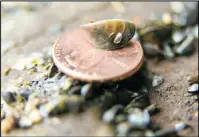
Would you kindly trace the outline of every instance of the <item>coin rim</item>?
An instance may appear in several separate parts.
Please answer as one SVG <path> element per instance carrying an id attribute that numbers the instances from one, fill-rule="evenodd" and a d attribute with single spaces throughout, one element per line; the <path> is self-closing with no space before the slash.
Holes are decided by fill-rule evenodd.
<path id="1" fill-rule="evenodd" d="M 121 75 L 116 76 L 112 77 L 109 77 L 105 78 L 107 77 L 100 78 L 102 77 L 97 77 L 88 75 L 84 75 L 82 72 L 78 72 L 70 69 L 66 67 L 61 63 L 60 62 L 55 56 L 55 51 L 54 53 L 55 46 L 56 46 L 58 42 L 61 37 L 61 35 L 55 42 L 53 46 L 52 53 L 52 57 L 55 64 L 59 70 L 68 76 L 73 78 L 79 80 L 86 82 L 97 82 L 101 83 L 108 82 L 114 82 L 122 80 L 131 76 L 140 69 L 144 61 L 144 56 L 143 49 L 141 45 L 137 40 L 133 39 L 129 40 L 132 41 L 136 42 L 136 43 L 140 49 L 141 57 L 140 61 L 135 68 Z"/>

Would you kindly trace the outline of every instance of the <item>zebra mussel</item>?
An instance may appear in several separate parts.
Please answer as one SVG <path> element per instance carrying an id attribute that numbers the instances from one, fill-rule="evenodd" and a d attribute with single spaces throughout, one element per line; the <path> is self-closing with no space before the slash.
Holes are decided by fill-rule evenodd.
<path id="1" fill-rule="evenodd" d="M 93 22 L 87 24 L 81 25 L 81 29 L 82 28 L 88 32 L 89 32 L 92 39 L 92 42 L 96 47 L 101 49 L 112 50 L 120 48 L 126 45 L 131 39 L 134 36 L 135 32 L 135 25 L 131 22 L 126 20 L 118 19 L 107 19 L 109 20 L 104 20 Z"/>

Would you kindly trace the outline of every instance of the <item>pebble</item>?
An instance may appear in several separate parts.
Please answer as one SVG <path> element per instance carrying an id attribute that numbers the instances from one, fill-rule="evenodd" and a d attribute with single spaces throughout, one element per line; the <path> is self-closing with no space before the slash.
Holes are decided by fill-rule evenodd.
<path id="1" fill-rule="evenodd" d="M 182 122 L 178 123 L 175 125 L 175 130 L 178 131 L 182 130 L 188 127 L 188 125 L 186 123 Z"/>
<path id="2" fill-rule="evenodd" d="M 198 84 L 194 84 L 192 85 L 188 88 L 188 92 L 193 93 L 198 93 Z"/>
<path id="3" fill-rule="evenodd" d="M 32 126 L 32 121 L 27 117 L 22 117 L 19 121 L 19 126 L 22 128 L 28 128 Z"/>
<path id="4" fill-rule="evenodd" d="M 157 75 L 153 77 L 152 84 L 153 87 L 156 87 L 160 85 L 164 82 L 164 80 L 162 76 L 157 76 Z"/>
<path id="5" fill-rule="evenodd" d="M 18 93 L 27 100 L 29 96 L 33 93 L 33 89 L 32 89 L 28 87 L 29 88 L 22 89 L 24 88 L 19 89 Z"/>
<path id="6" fill-rule="evenodd" d="M 168 59 L 173 59 L 175 55 L 171 48 L 168 44 L 165 44 L 163 50 L 164 48 L 164 56 Z"/>
<path id="7" fill-rule="evenodd" d="M 194 75 L 189 76 L 187 79 L 190 85 L 196 83 L 198 83 L 198 74 L 194 74 Z"/>
<path id="8" fill-rule="evenodd" d="M 5 115 L 3 110 L 1 108 L 1 120 L 4 119 Z"/>
<path id="9" fill-rule="evenodd" d="M 192 120 L 192 116 L 190 112 L 186 112 L 186 115 L 185 116 L 187 120 Z"/>
<path id="10" fill-rule="evenodd" d="M 82 87 L 80 92 L 82 96 L 83 96 L 87 99 L 91 97 L 92 97 L 93 92 L 92 91 L 92 85 L 93 84 L 89 83 L 87 84 L 86 84 Z"/>
<path id="11" fill-rule="evenodd" d="M 33 98 L 27 102 L 24 109 L 25 113 L 28 114 L 33 110 L 36 109 L 37 106 L 39 105 L 40 101 L 38 98 Z"/>
<path id="12" fill-rule="evenodd" d="M 193 31 L 192 29 L 193 34 L 197 39 L 198 37 L 198 26 L 197 24 L 194 28 L 193 26 Z"/>
<path id="13" fill-rule="evenodd" d="M 164 54 L 162 52 L 158 47 L 159 46 L 151 43 L 144 43 L 143 45 L 144 51 L 145 51 L 147 55 L 152 56 L 156 56 L 160 54 Z"/>
<path id="14" fill-rule="evenodd" d="M 171 24 L 172 22 L 172 17 L 170 13 L 166 12 L 167 13 L 164 13 L 162 17 L 162 21 L 166 24 Z"/>
<path id="15" fill-rule="evenodd" d="M 3 76 L 7 76 L 11 70 L 11 68 L 10 67 L 6 67 L 3 72 Z"/>
<path id="16" fill-rule="evenodd" d="M 129 113 L 128 120 L 133 127 L 142 128 L 140 129 L 145 128 L 148 126 L 148 125 L 150 121 L 150 116 L 148 112 L 149 111 L 143 111 L 143 113 L 140 109 L 136 108 L 135 108 L 133 112 L 132 111 L 130 115 Z"/>
<path id="17" fill-rule="evenodd" d="M 73 78 L 72 80 L 69 76 L 65 81 L 62 89 L 65 91 L 66 91 L 72 86 L 73 80 Z"/>
<path id="18" fill-rule="evenodd" d="M 145 135 L 143 136 L 148 137 L 155 137 L 155 135 L 153 131 L 151 130 L 146 130 L 145 133 Z"/>
<path id="19" fill-rule="evenodd" d="M 183 41 L 180 45 L 176 46 L 176 48 L 174 49 L 177 54 L 182 55 L 187 55 L 193 52 L 194 50 L 194 46 L 193 48 L 194 45 L 195 37 L 191 35 L 188 35 Z"/>
<path id="20" fill-rule="evenodd" d="M 117 123 L 116 128 L 117 136 L 126 136 L 130 129 L 131 129 L 131 125 L 127 122 L 123 122 L 118 124 Z"/>
<path id="21" fill-rule="evenodd" d="M 9 91 L 4 91 L 6 92 L 1 92 L 1 94 L 2 98 L 6 101 L 5 102 L 9 104 L 15 101 L 16 100 L 16 96 L 13 92 Z"/>
<path id="22" fill-rule="evenodd" d="M 28 117 L 31 121 L 33 124 L 38 123 L 42 121 L 42 117 L 40 113 L 37 109 L 36 109 L 32 110 L 32 111 L 29 115 Z"/>
<path id="23" fill-rule="evenodd" d="M 183 40 L 186 36 L 186 34 L 181 30 L 179 31 L 175 31 L 172 35 L 172 40 L 176 43 L 180 43 L 182 40 L 183 42 Z"/>
<path id="24" fill-rule="evenodd" d="M 15 122 L 14 117 L 11 116 L 7 118 L 2 120 L 1 123 L 1 133 L 6 134 L 7 134 L 14 128 L 15 124 Z"/>
<path id="25" fill-rule="evenodd" d="M 122 114 L 118 114 L 115 118 L 115 122 L 118 123 L 120 123 L 126 121 L 126 115 Z"/>
<path id="26" fill-rule="evenodd" d="M 114 106 L 110 109 L 108 110 L 104 113 L 102 118 L 103 120 L 104 121 L 108 123 L 110 123 L 114 121 L 115 117 L 119 111 L 121 111 L 123 108 L 124 107 L 120 105 L 116 105 Z"/>

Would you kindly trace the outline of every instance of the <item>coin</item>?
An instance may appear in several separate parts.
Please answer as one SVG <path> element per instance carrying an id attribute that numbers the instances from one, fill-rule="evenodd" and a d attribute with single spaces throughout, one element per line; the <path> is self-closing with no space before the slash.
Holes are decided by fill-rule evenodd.
<path id="1" fill-rule="evenodd" d="M 139 42 L 135 39 L 131 39 L 129 43 L 124 47 L 120 49 L 114 50 L 109 50 L 97 49 L 90 41 L 90 35 L 84 31 L 80 28 L 67 32 L 66 32 L 61 36 L 59 37 L 53 46 L 53 60 L 55 64 L 59 69 L 61 71 L 67 75 L 75 79 L 88 82 L 97 82 L 118 81 L 124 79 L 132 75 L 137 71 L 138 71 L 141 66 L 143 62 L 143 50 Z"/>

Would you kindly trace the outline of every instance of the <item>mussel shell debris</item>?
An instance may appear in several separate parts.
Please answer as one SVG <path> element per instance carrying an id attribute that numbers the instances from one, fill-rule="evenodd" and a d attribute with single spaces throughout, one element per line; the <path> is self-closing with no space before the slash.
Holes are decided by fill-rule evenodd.
<path id="1" fill-rule="evenodd" d="M 91 41 L 96 48 L 104 49 L 109 50 L 117 49 L 122 47 L 129 42 L 134 35 L 135 33 L 135 26 L 132 22 L 120 19 L 107 19 L 109 20 L 105 20 L 94 22 L 93 22 L 79 26 L 85 30 L 90 34 L 92 40 Z"/>
<path id="2" fill-rule="evenodd" d="M 183 41 L 183 40 L 186 36 L 184 32 L 185 31 L 179 30 L 177 31 L 175 31 L 172 35 L 172 39 L 174 43 L 179 43 Z"/>
<path id="3" fill-rule="evenodd" d="M 182 55 L 189 55 L 194 51 L 194 47 L 195 37 L 191 35 L 188 36 L 184 39 L 182 43 L 175 47 L 177 48 L 174 49 L 177 54 Z"/>
<path id="4" fill-rule="evenodd" d="M 169 47 L 171 46 L 167 44 L 167 43 L 165 43 L 163 48 L 164 52 L 164 57 L 168 59 L 170 59 L 174 58 L 175 55 L 171 47 Z"/>
<path id="5" fill-rule="evenodd" d="M 169 38 L 172 32 L 172 25 L 170 24 L 167 25 L 162 23 L 153 21 L 154 22 L 149 22 L 142 28 L 138 28 L 141 39 L 142 42 L 146 42 L 154 44 L 156 44 L 160 45 L 162 42 L 163 41 Z"/>
<path id="6" fill-rule="evenodd" d="M 161 54 L 162 56 L 163 53 L 157 44 L 148 43 L 144 43 L 143 46 L 144 51 L 147 56 L 156 56 Z"/>

